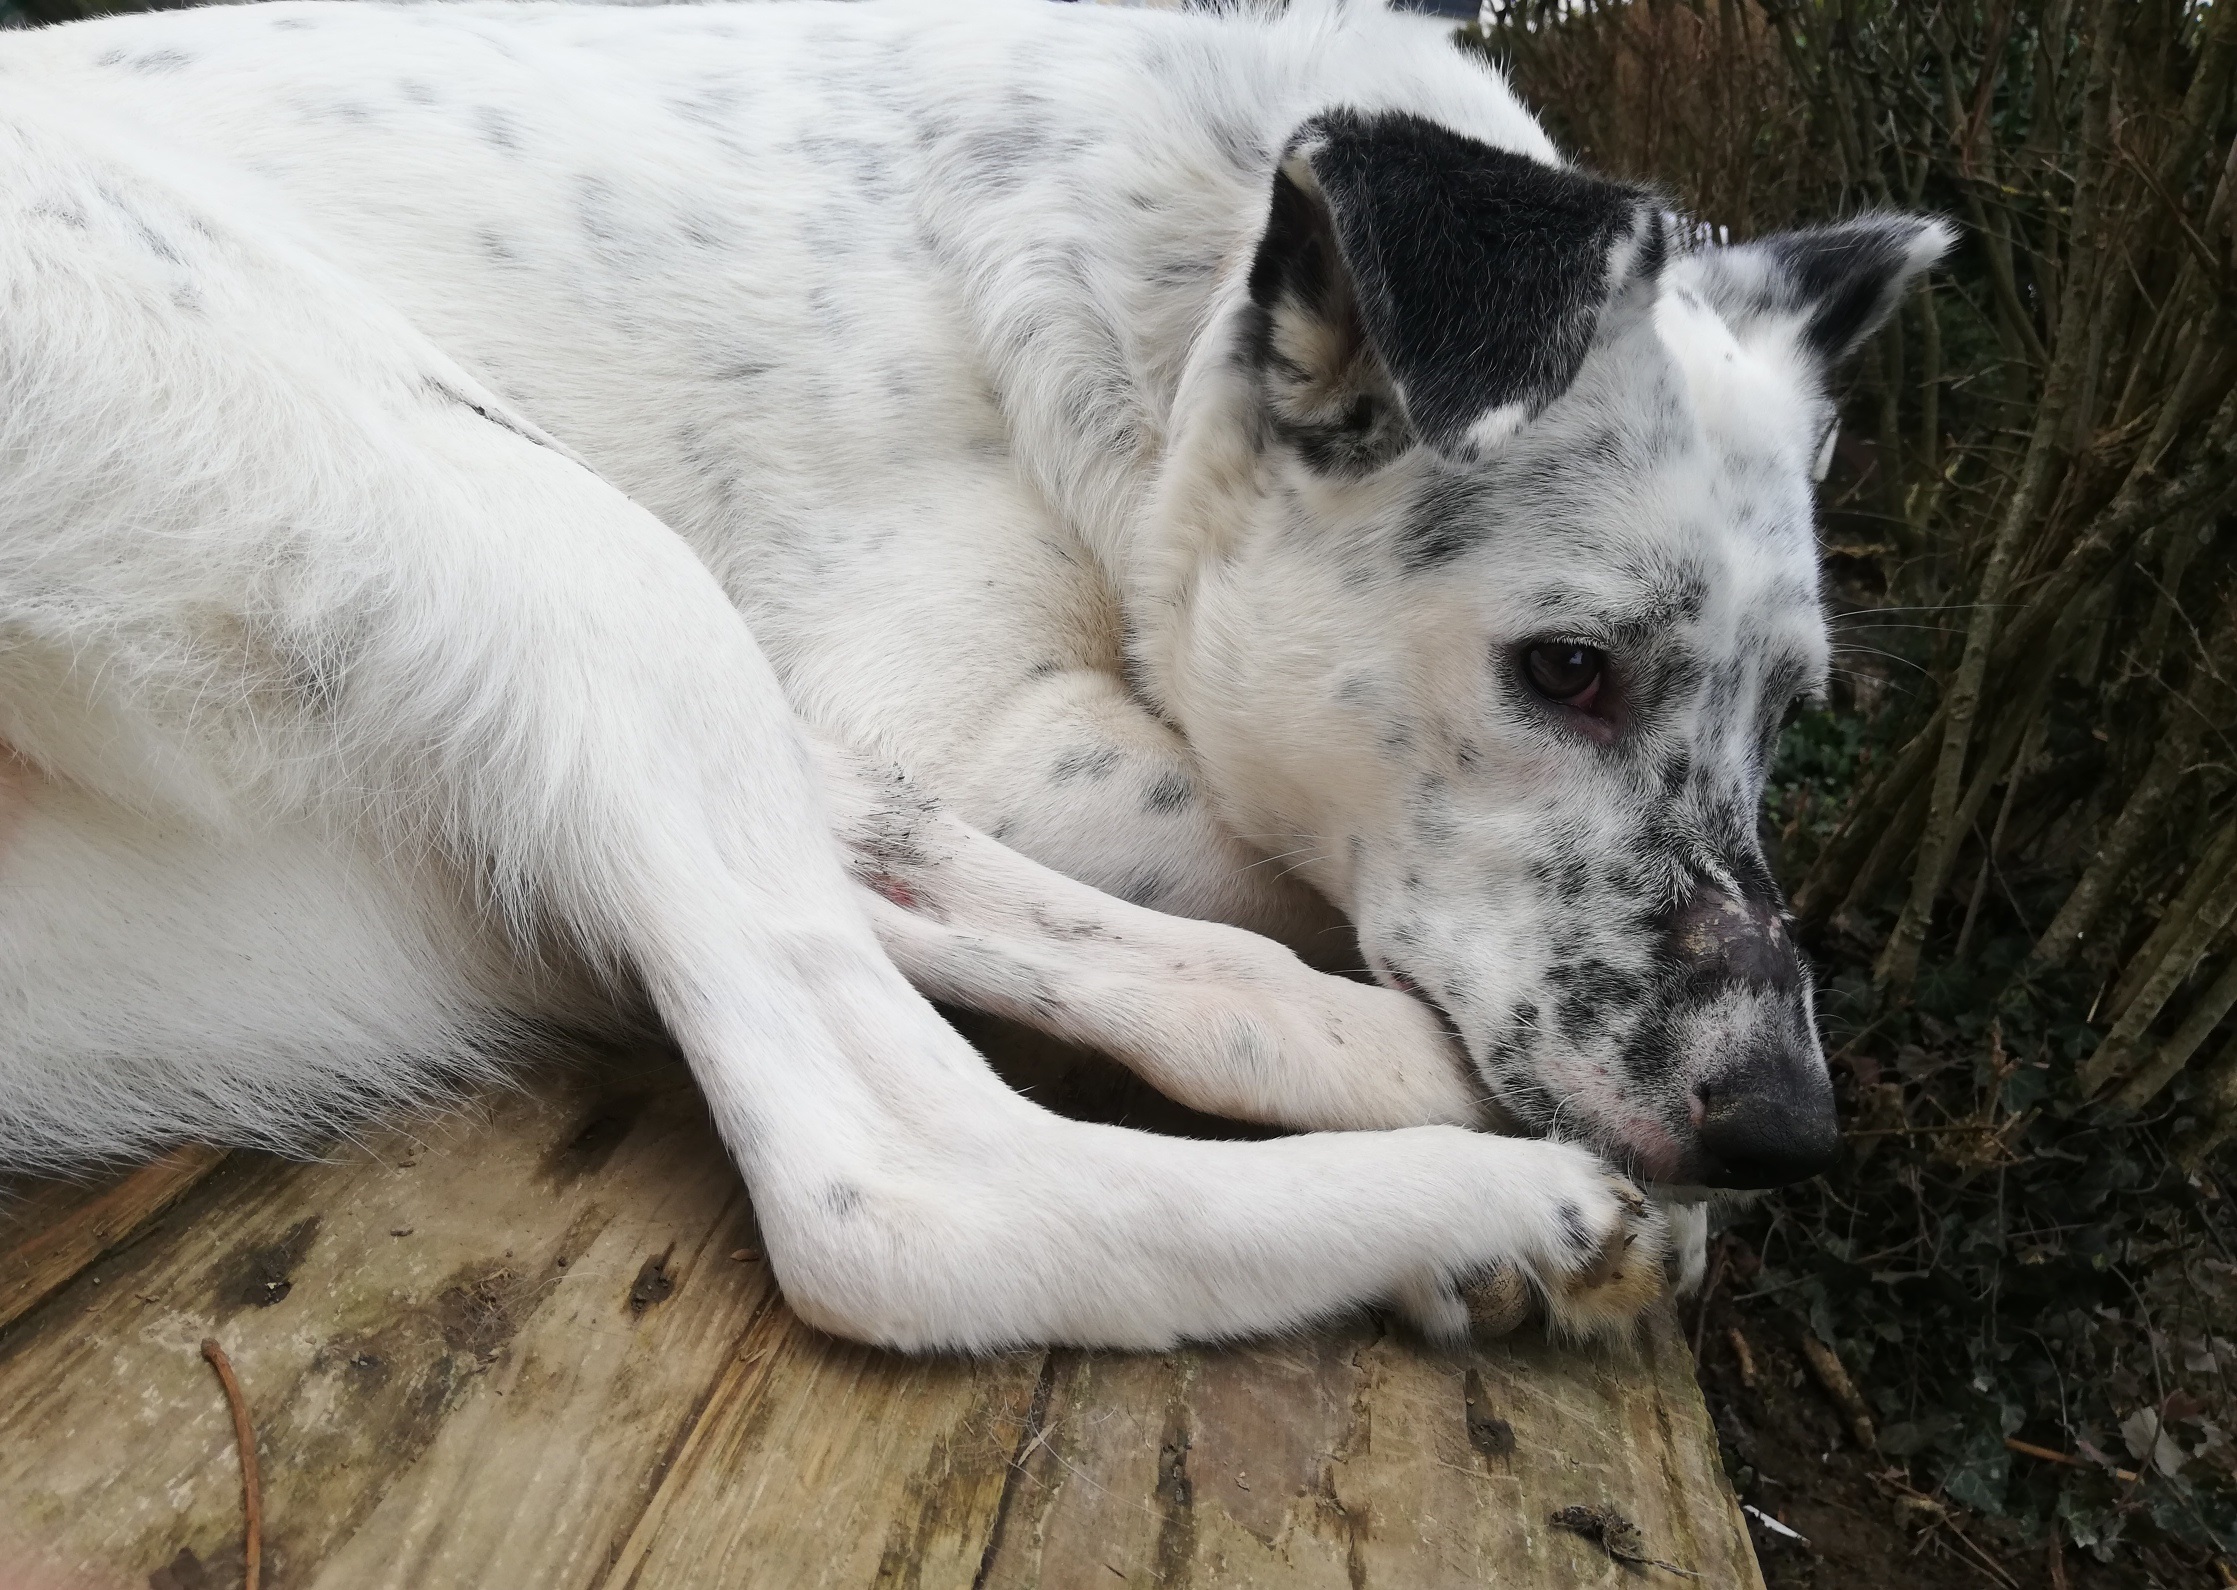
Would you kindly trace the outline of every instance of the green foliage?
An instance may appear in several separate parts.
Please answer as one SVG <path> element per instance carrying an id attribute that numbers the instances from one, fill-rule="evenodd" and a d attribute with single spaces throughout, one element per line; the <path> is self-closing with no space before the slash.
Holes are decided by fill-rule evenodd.
<path id="1" fill-rule="evenodd" d="M 1845 810 L 1866 757 L 1869 724 L 1861 714 L 1834 710 L 1821 703 L 1802 711 L 1783 733 L 1766 791 L 1766 820 L 1775 871 L 1788 872 L 1787 858 L 1793 854 L 1812 855 L 1822 848 Z"/>
<path id="2" fill-rule="evenodd" d="M 1964 958 L 1931 961 L 1911 1000 L 1890 1003 L 1874 985 L 1868 956 L 1821 941 L 1822 1013 L 1851 1136 L 1840 1173 L 1768 1198 L 1728 1235 L 1741 1307 L 1816 1334 L 1839 1353 L 1881 1416 L 1881 1451 L 1948 1500 L 1989 1518 L 2015 1543 L 2059 1526 L 2074 1543 L 2109 1561 L 2136 1532 L 2222 1555 L 2237 1547 L 2237 1264 L 2230 1206 L 2213 1176 L 2187 1172 L 2168 1158 L 2165 1117 L 2113 1122 L 2085 1108 L 2072 1079 L 2100 1035 L 2081 1017 L 2097 989 L 2085 970 L 2015 976 L 2031 938 L 2004 918 Z M 1768 826 L 1785 832 L 1788 868 L 1806 863 L 1869 768 L 1893 748 L 1854 705 L 1804 714 L 1786 731 L 1772 776 Z M 2139 1460 L 2122 1427 L 2163 1413 L 2175 1474 Z M 2011 1453 L 2007 1437 L 2083 1459 L 2061 1465 Z"/>

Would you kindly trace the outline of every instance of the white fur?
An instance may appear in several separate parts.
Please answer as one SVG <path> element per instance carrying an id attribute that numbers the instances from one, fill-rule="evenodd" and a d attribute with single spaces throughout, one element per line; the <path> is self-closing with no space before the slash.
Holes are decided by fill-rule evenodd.
<path id="1" fill-rule="evenodd" d="M 1275 544 L 1263 467 L 1242 454 L 1224 345 L 1280 148 L 1324 107 L 1401 108 L 1539 159 L 1553 151 L 1501 82 L 1429 31 L 1354 5 L 1272 21 L 988 0 L 667 8 L 331 6 L 293 1 L 0 35 L 0 743 L 0 1162 L 34 1167 L 137 1152 L 183 1134 L 282 1143 L 491 1067 L 529 1022 L 618 1020 L 647 1003 L 679 1041 L 744 1172 L 787 1295 L 812 1321 L 911 1348 L 1055 1340 L 1128 1346 L 1280 1328 L 1380 1297 L 1449 1324 L 1468 1275 L 1521 1264 L 1569 1324 L 1617 1321 L 1571 1291 L 1614 1248 L 1654 1262 L 1664 1228 L 1587 1147 L 1472 1132 L 1488 1093 L 1414 999 L 1321 975 L 1245 927 L 1339 958 L 1341 906 L 1375 948 L 1408 831 L 1372 729 L 1468 713 L 1470 670 L 1531 582 L 1624 583 L 1548 546 L 1495 583 L 1338 589 L 1334 543 L 1366 538 L 1432 462 L 1343 485 L 1293 480 L 1330 542 Z M 1667 296 L 1579 382 L 1605 415 L 1645 359 L 1676 369 L 1696 442 L 1625 513 L 1685 521 L 1733 635 L 1765 603 L 1806 684 L 1823 663 L 1806 518 L 1822 402 L 1796 355 Z M 1322 1131 L 1261 1144 L 1191 1143 L 1060 1120 L 1008 1091 L 903 978 L 1104 1047 L 1191 1103 Z M 1445 860 L 1496 871 L 1525 830 L 1515 779 L 1558 790 L 1588 828 L 1628 810 L 1550 753 L 1518 749 Z M 1535 954 L 1497 889 L 1445 917 L 1502 1011 Z M 1772 462 L 1774 535 L 1746 546 L 1714 540 L 1725 437 Z M 1346 671 L 1376 675 L 1390 698 L 1347 718 L 1327 690 Z M 1559 406 L 1500 447 L 1552 446 L 1585 420 Z M 1692 719 L 1679 727 L 1746 780 L 1751 749 Z M 1633 1107 L 1582 1070 L 1561 1085 L 1613 1121 Z"/>

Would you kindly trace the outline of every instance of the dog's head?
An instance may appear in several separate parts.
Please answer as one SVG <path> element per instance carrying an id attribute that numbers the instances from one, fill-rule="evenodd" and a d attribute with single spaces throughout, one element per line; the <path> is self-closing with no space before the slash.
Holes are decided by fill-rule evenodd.
<path id="1" fill-rule="evenodd" d="M 1172 558 L 1164 625 L 1147 634 L 1141 659 L 1189 735 L 1225 818 L 1269 852 L 1304 856 L 1302 871 L 1349 913 L 1374 974 L 1439 1006 L 1499 1104 L 1530 1128 L 1589 1140 L 1658 1181 L 1730 1186 L 1778 1185 L 1821 1169 L 1836 1146 L 1831 1091 L 1813 1023 L 1812 992 L 1758 839 L 1758 803 L 1789 707 L 1820 688 L 1827 665 L 1811 488 L 1833 427 L 1827 372 L 1873 330 L 1950 237 L 1935 220 L 1882 215 L 1735 247 L 1681 248 L 1651 195 L 1496 149 L 1412 117 L 1338 112 L 1306 125 L 1281 162 L 1247 282 L 1238 283 L 1184 379 L 1157 509 Z"/>

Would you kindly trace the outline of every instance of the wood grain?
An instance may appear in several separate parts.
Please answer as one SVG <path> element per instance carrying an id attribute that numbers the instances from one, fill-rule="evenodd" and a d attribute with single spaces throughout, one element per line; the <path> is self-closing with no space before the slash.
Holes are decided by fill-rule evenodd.
<path id="1" fill-rule="evenodd" d="M 213 1590 L 240 1584 L 240 1493 L 229 1418 L 197 1345 L 215 1335 L 241 1370 L 265 1471 L 267 1583 L 279 1590 L 544 1590 L 982 1590 L 1296 1586 L 1339 1590 L 1618 1585 L 1638 1577 L 1546 1518 L 1574 1502 L 1612 1506 L 1639 1524 L 1656 1555 L 1741 1590 L 1760 1584 L 1673 1321 L 1659 1317 L 1636 1354 L 1573 1351 L 1529 1339 L 1445 1354 L 1367 1322 L 1259 1345 L 1148 1356 L 1064 1351 L 973 1360 L 900 1358 L 833 1341 L 800 1324 L 776 1297 L 744 1199 L 682 1070 L 655 1052 L 548 1075 L 447 1122 L 385 1132 L 308 1165 L 251 1154 L 177 1157 L 106 1186 L 31 1191 L 0 1274 L 45 1297 L 0 1334 L 0 1562 L 38 1584 Z"/>
<path id="2" fill-rule="evenodd" d="M 1721 1586 L 1759 1585 L 1751 1549 L 1725 1487 L 1682 1340 L 1664 1312 L 1636 1355 L 1553 1348 L 1537 1339 L 1448 1354 L 1367 1326 L 1281 1343 L 1151 1358 L 1066 1354 L 1003 1526 L 988 1590 L 1105 1586 L 1388 1586 L 1404 1590 L 1629 1584 L 1635 1576 L 1583 1540 L 1548 1527 L 1550 1512 L 1577 1503 L 1613 1507 L 1639 1525 L 1659 1555 Z"/>
<path id="3" fill-rule="evenodd" d="M 146 1224 L 212 1170 L 224 1157 L 223 1150 L 187 1144 L 135 1170 L 85 1182 L 63 1181 L 0 1188 L 0 1284 L 0 1328 L 37 1305 L 108 1250 Z"/>

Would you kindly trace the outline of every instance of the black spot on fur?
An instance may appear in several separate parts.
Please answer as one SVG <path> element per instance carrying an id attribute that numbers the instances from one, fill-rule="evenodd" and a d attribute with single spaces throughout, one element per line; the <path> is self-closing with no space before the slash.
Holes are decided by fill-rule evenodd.
<path id="1" fill-rule="evenodd" d="M 1166 893 L 1167 887 L 1166 881 L 1155 873 L 1142 873 L 1132 878 L 1118 891 L 1120 898 L 1139 906 L 1152 907 Z"/>
<path id="2" fill-rule="evenodd" d="M 1619 1021 L 1633 1017 L 1652 989 L 1648 979 L 1595 957 L 1564 956 L 1548 967 L 1545 980 L 1555 988 L 1554 1021 L 1563 1039 L 1580 1045 L 1597 1037 Z"/>
<path id="3" fill-rule="evenodd" d="M 141 244 L 151 253 L 168 264 L 182 265 L 186 263 L 183 257 L 166 238 L 135 213 L 130 216 Z"/>
<path id="4" fill-rule="evenodd" d="M 1108 778 L 1123 762 L 1122 752 L 1109 747 L 1088 746 L 1072 748 L 1060 754 L 1051 765 L 1050 776 L 1053 783 L 1064 784 L 1076 781 L 1100 782 Z"/>
<path id="5" fill-rule="evenodd" d="M 1177 772 L 1166 772 L 1152 782 L 1144 796 L 1144 811 L 1153 814 L 1169 814 L 1187 807 L 1196 795 L 1193 785 L 1186 775 Z"/>
<path id="6" fill-rule="evenodd" d="M 1481 484 L 1457 474 L 1440 475 L 1408 505 L 1398 537 L 1402 566 L 1410 573 L 1444 564 L 1486 541 L 1496 526 L 1483 507 L 1485 495 Z"/>

